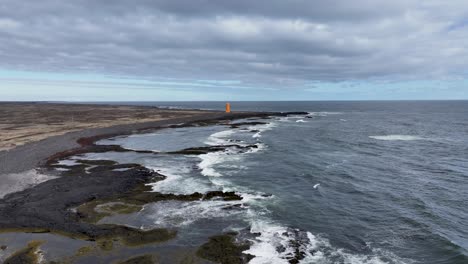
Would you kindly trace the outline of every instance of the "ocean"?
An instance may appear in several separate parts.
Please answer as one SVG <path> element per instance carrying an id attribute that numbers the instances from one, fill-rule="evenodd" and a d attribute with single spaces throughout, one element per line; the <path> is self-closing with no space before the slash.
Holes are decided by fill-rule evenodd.
<path id="1" fill-rule="evenodd" d="M 231 102 L 232 109 L 242 111 L 307 111 L 309 116 L 272 117 L 268 119 L 235 120 L 231 123 L 262 121 L 264 124 L 234 126 L 228 125 L 170 128 L 147 133 L 102 140 L 97 144 L 119 144 L 128 149 L 157 151 L 161 154 L 108 152 L 86 154 L 88 159 L 110 159 L 125 163 L 136 162 L 168 176 L 166 180 L 152 184 L 154 192 L 186 194 L 213 190 L 234 191 L 242 195 L 243 201 L 171 201 L 148 204 L 139 214 L 113 216 L 104 220 L 110 223 L 122 223 L 144 228 L 166 227 L 180 229 L 178 238 L 170 243 L 174 246 L 201 245 L 209 236 L 236 230 L 240 237 L 253 243 L 247 252 L 255 257 L 249 263 L 286 263 L 299 251 L 302 263 L 468 263 L 468 101 L 376 101 L 372 102 Z M 177 108 L 224 109 L 224 102 L 144 102 L 131 104 Z M 176 155 L 164 153 L 192 147 L 227 145 L 252 146 L 246 149 L 231 147 L 224 151 L 198 155 Z"/>

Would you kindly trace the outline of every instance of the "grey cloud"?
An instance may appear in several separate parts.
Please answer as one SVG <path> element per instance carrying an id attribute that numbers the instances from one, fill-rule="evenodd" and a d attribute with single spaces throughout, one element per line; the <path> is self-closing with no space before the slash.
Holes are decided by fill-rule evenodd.
<path id="1" fill-rule="evenodd" d="M 104 13 L 122 16 L 132 13 L 160 12 L 187 17 L 209 17 L 229 15 L 258 16 L 279 18 L 308 19 L 326 21 L 335 20 L 339 21 L 376 19 L 397 14 L 403 12 L 409 4 L 416 4 L 416 0 L 395 0 L 391 1 L 383 0 L 356 0 L 352 1 L 344 0 L 313 1 L 307 0 L 274 0 L 262 1 L 240 0 L 235 1 L 227 0 L 195 0 L 185 1 L 163 0 L 146 0 L 130 1 L 126 0 L 98 1 L 93 0 L 57 1 L 47 0 L 49 1 L 18 1 L 0 5 L 0 14 L 15 16 L 23 16 L 28 15 L 32 12 L 47 15 L 56 15 L 66 10 L 68 14 L 77 15 L 86 12 L 88 16 L 94 16 L 98 17 Z M 15 12 L 11 13 L 12 8 Z"/>
<path id="2" fill-rule="evenodd" d="M 468 7 L 467 1 L 455 0 L 450 2 L 439 0 L 417 1 L 413 0 L 379 1 L 359 0 L 307 1 L 303 0 L 287 1 L 272 0 L 268 1 L 212 1 L 202 0 L 182 1 L 156 0 L 126 1 L 122 0 L 108 1 L 83 0 L 79 1 L 27 1 L 3 0 L 0 4 L 0 68 L 43 71 L 85 72 L 150 79 L 173 78 L 187 80 L 238 80 L 245 84 L 267 87 L 292 87 L 313 81 L 340 81 L 399 78 L 427 78 L 458 77 L 464 75 L 468 65 L 467 32 L 455 29 L 447 30 L 453 24 L 463 20 L 463 8 Z"/>

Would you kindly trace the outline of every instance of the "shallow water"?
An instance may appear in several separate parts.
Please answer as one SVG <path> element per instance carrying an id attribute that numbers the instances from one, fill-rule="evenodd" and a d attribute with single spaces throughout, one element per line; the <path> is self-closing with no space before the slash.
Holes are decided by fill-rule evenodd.
<path id="1" fill-rule="evenodd" d="M 310 118 L 302 116 L 264 120 L 269 124 L 234 128 L 226 126 L 200 127 L 162 130 L 149 134 L 118 138 L 101 144 L 120 144 L 129 149 L 171 151 L 191 147 L 228 144 L 257 144 L 257 148 L 244 152 L 234 149 L 197 156 L 130 153 L 112 153 L 88 154 L 88 158 L 107 158 L 125 162 L 137 162 L 167 175 L 169 179 L 153 184 L 154 191 L 177 193 L 214 190 L 236 191 L 244 197 L 241 207 L 234 210 L 222 209 L 232 204 L 216 201 L 208 203 L 185 203 L 171 202 L 147 205 L 143 211 L 123 219 L 106 219 L 131 222 L 141 227 L 176 226 L 183 229 L 177 243 L 205 237 L 204 233 L 214 233 L 229 230 L 246 230 L 260 236 L 248 237 L 254 244 L 247 253 L 257 256 L 250 263 L 285 263 L 292 253 L 291 241 L 300 241 L 305 257 L 301 263 L 468 263 L 468 109 L 468 102 L 321 102 L 233 103 L 242 110 L 288 111 L 308 111 Z M 177 107 L 196 107 L 200 104 L 170 103 Z M 205 103 L 206 108 L 222 108 L 222 103 Z"/>

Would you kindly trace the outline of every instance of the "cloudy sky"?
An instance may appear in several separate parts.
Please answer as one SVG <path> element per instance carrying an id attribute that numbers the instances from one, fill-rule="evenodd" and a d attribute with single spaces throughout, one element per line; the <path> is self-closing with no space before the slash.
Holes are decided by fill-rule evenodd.
<path id="1" fill-rule="evenodd" d="M 133 0 L 114 0 L 110 1 L 84 0 L 65 1 L 55 0 L 0 0 L 0 100 L 69 100 L 73 101 L 142 100 L 148 101 L 169 100 L 314 100 L 423 99 L 468 99 L 468 0 L 284 0 L 253 1 L 249 0 Z"/>

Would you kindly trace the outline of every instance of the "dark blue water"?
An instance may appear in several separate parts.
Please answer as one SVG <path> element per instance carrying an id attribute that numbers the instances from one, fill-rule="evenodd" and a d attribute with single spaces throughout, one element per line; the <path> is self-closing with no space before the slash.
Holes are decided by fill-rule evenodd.
<path id="1" fill-rule="evenodd" d="M 307 235 L 302 248 L 309 253 L 302 263 L 468 263 L 468 101 L 437 102 L 233 102 L 233 110 L 290 111 L 308 111 L 311 117 L 271 118 L 266 125 L 234 129 L 224 126 L 163 130 L 156 133 L 116 139 L 127 148 L 157 150 L 162 151 L 195 146 L 225 144 L 234 140 L 256 144 L 260 147 L 247 153 L 239 153 L 234 150 L 201 156 L 165 157 L 134 156 L 132 160 L 159 169 L 172 176 L 167 183 L 154 186 L 158 191 L 177 192 L 189 192 L 195 189 L 216 189 L 237 191 L 246 197 L 248 208 L 242 212 L 226 215 L 219 213 L 219 204 L 203 205 L 159 205 L 147 214 L 158 215 L 150 219 L 165 219 L 169 222 L 178 219 L 188 226 L 195 225 L 203 219 L 221 217 L 238 220 L 240 226 L 248 226 L 252 233 L 261 233 L 250 253 L 257 256 L 251 263 L 283 263 L 288 254 L 278 251 L 278 244 L 286 247 L 294 235 L 290 228 L 296 228 Z M 223 109 L 224 102 L 210 102 L 188 103 L 150 103 L 157 106 L 190 108 Z M 177 216 L 162 216 L 156 213 L 165 210 Z M 189 221 L 184 218 L 184 214 L 200 215 Z M 263 199 L 261 194 L 272 194 L 272 197 Z"/>

